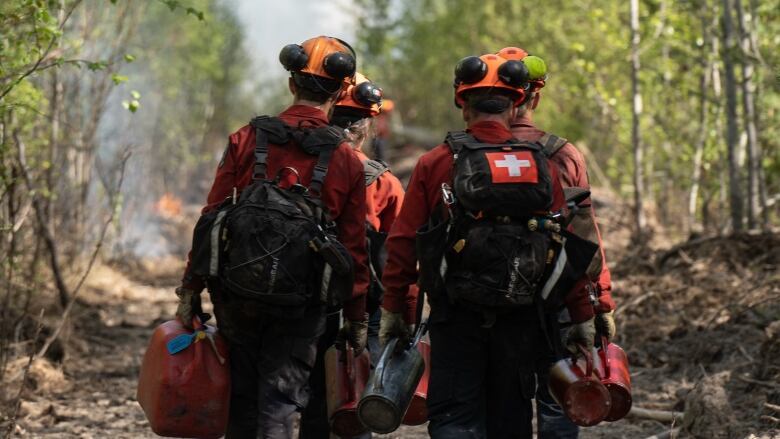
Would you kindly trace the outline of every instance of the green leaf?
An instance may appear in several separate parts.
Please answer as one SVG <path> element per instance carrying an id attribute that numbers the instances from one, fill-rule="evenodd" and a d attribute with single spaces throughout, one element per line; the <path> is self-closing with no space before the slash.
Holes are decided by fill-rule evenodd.
<path id="1" fill-rule="evenodd" d="M 138 91 L 134 90 L 130 92 L 132 98 L 136 100 L 139 100 L 141 97 L 140 93 Z"/>
<path id="2" fill-rule="evenodd" d="M 135 57 L 131 54 L 125 54 L 124 56 L 124 60 L 128 63 L 133 63 L 131 62 L 135 61 Z"/>
<path id="3" fill-rule="evenodd" d="M 190 14 L 195 16 L 200 20 L 198 21 L 203 21 L 205 20 L 205 16 L 203 12 L 189 6 L 186 10 L 187 14 Z"/>
<path id="4" fill-rule="evenodd" d="M 176 0 L 160 0 L 165 4 L 166 4 L 171 11 L 173 11 L 179 6 L 179 2 Z"/>
<path id="5" fill-rule="evenodd" d="M 111 78 L 115 85 L 118 85 L 129 80 L 128 76 L 116 74 L 112 74 Z"/>
<path id="6" fill-rule="evenodd" d="M 96 61 L 92 62 L 87 62 L 87 66 L 89 70 L 94 71 L 104 70 L 108 65 L 109 64 L 105 61 Z"/>
<path id="7" fill-rule="evenodd" d="M 136 112 L 140 106 L 140 102 L 138 100 L 134 99 L 130 101 L 123 101 L 121 105 L 132 113 Z"/>

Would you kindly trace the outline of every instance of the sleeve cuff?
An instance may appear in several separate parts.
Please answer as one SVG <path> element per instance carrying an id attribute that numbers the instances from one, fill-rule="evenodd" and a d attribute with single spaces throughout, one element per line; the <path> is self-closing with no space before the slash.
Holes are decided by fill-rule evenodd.
<path id="1" fill-rule="evenodd" d="M 595 312 L 598 314 L 607 313 L 616 309 L 616 305 L 612 297 L 610 292 L 606 291 L 599 296 L 598 301 L 595 307 Z"/>
<path id="2" fill-rule="evenodd" d="M 594 317 L 594 307 L 590 300 L 590 299 L 586 285 L 590 280 L 584 279 L 577 283 L 565 301 L 572 323 L 580 323 L 588 320 Z"/>

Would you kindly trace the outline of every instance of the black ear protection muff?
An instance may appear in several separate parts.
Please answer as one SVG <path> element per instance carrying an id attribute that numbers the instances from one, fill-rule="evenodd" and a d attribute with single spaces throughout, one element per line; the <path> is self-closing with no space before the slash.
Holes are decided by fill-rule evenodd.
<path id="1" fill-rule="evenodd" d="M 352 99 L 361 105 L 368 107 L 375 104 L 381 106 L 383 95 L 382 89 L 375 84 L 369 81 L 366 81 L 352 88 Z"/>
<path id="2" fill-rule="evenodd" d="M 516 60 L 509 60 L 499 66 L 498 73 L 499 79 L 506 84 L 512 87 L 520 88 L 528 86 L 529 72 L 526 66 L 522 61 Z"/>
<path id="3" fill-rule="evenodd" d="M 340 39 L 336 39 L 348 49 L 350 53 L 340 52 L 335 52 L 324 57 L 322 68 L 329 75 L 338 80 L 353 76 L 356 70 L 356 57 L 354 49 L 347 43 Z M 309 60 L 309 56 L 301 45 L 295 44 L 289 44 L 283 47 L 279 55 L 280 62 L 287 71 L 297 72 L 303 69 L 307 66 Z"/>
<path id="4" fill-rule="evenodd" d="M 289 44 L 283 47 L 279 55 L 279 61 L 287 71 L 295 72 L 305 68 L 308 62 L 308 56 L 301 45 L 295 44 Z"/>
<path id="5" fill-rule="evenodd" d="M 462 83 L 469 84 L 478 82 L 487 75 L 488 69 L 487 64 L 477 56 L 469 56 L 460 60 L 455 67 L 455 76 L 454 85 L 457 86 Z"/>
<path id="6" fill-rule="evenodd" d="M 350 54 L 342 52 L 334 52 L 325 57 L 323 61 L 323 68 L 326 73 L 334 78 L 341 79 L 353 76 L 355 74 L 356 68 L 355 58 Z"/>

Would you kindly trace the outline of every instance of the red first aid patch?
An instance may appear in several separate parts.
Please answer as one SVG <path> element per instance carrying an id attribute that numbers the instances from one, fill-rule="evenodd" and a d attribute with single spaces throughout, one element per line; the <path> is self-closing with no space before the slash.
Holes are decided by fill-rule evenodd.
<path id="1" fill-rule="evenodd" d="M 531 152 L 527 151 L 514 151 L 512 152 L 504 152 L 486 153 L 485 155 L 490 166 L 493 183 L 538 183 L 538 173 L 536 163 Z"/>

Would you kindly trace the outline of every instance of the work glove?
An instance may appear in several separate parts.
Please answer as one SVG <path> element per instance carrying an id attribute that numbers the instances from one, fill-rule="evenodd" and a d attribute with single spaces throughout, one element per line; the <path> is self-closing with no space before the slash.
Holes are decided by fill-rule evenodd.
<path id="1" fill-rule="evenodd" d="M 595 319 L 595 327 L 598 334 L 605 337 L 609 340 L 611 340 L 615 337 L 616 333 L 616 326 L 614 318 L 614 310 L 608 312 L 596 314 Z"/>
<path id="2" fill-rule="evenodd" d="M 177 287 L 175 292 L 179 299 L 179 303 L 176 312 L 176 316 L 187 330 L 193 331 L 193 319 L 201 310 L 200 294 L 196 294 L 193 290 L 182 287 Z"/>
<path id="3" fill-rule="evenodd" d="M 368 334 L 368 324 L 367 319 L 362 321 L 345 321 L 340 331 L 338 338 L 349 343 L 350 346 L 354 349 L 354 353 L 356 356 L 361 354 L 366 347 Z"/>
<path id="4" fill-rule="evenodd" d="M 384 347 L 389 340 L 394 337 L 398 337 L 404 339 L 408 338 L 413 331 L 413 325 L 407 325 L 405 322 L 401 313 L 394 313 L 382 308 L 381 313 L 379 336 L 380 345 Z"/>
<path id="5" fill-rule="evenodd" d="M 591 352 L 594 345 L 594 340 L 596 333 L 595 318 L 590 319 L 580 323 L 576 323 L 571 326 L 567 335 L 566 344 L 567 349 L 573 354 L 577 355 L 581 353 L 578 347 L 578 345 L 584 348 L 587 352 Z"/>

